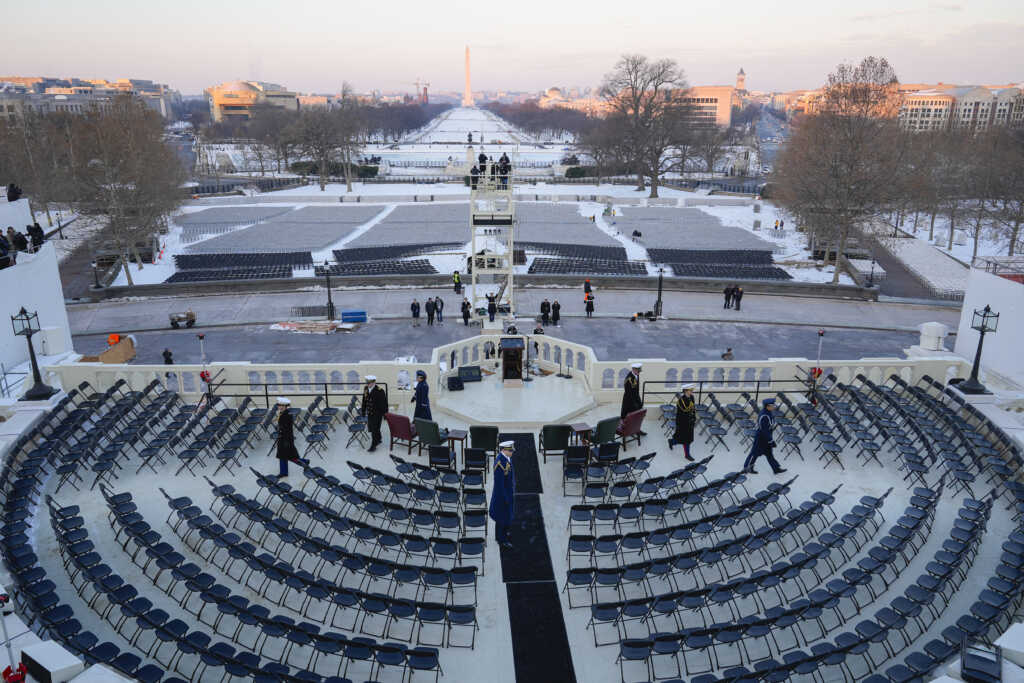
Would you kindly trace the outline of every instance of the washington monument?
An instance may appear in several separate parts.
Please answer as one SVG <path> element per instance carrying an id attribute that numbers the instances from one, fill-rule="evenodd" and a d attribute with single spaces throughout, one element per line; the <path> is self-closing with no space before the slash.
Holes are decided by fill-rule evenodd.
<path id="1" fill-rule="evenodd" d="M 465 51 L 465 85 L 464 94 L 462 102 L 462 107 L 473 107 L 474 105 L 473 97 L 471 88 L 470 69 L 470 49 L 467 44 Z"/>

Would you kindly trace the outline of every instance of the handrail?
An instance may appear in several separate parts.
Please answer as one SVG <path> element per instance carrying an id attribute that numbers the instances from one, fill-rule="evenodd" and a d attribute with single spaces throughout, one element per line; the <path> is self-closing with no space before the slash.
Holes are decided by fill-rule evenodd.
<path id="1" fill-rule="evenodd" d="M 763 386 L 766 394 L 770 392 L 774 385 L 797 385 L 802 389 L 811 390 L 807 380 L 797 378 L 790 380 L 781 379 L 753 380 L 747 382 L 739 381 L 733 386 L 729 386 L 728 380 L 696 380 L 688 381 L 642 380 L 641 385 L 641 398 L 644 403 L 648 394 L 653 396 L 676 395 L 680 393 L 681 389 L 677 389 L 658 391 L 648 390 L 647 385 L 669 385 L 696 384 L 697 403 L 701 402 L 706 384 L 709 387 L 707 393 L 750 393 L 750 387 L 753 383 L 754 400 L 758 402 Z"/>
<path id="2" fill-rule="evenodd" d="M 348 392 L 331 392 L 328 387 L 341 386 L 363 386 L 364 382 L 311 382 L 302 384 L 309 386 L 323 387 L 323 391 L 298 391 L 292 390 L 286 391 L 276 390 L 272 393 L 276 397 L 312 397 L 323 396 L 325 407 L 330 407 L 330 396 L 341 397 L 362 396 L 362 391 Z M 270 383 L 230 382 L 222 382 L 217 385 L 218 389 L 223 386 L 231 387 L 235 386 L 248 387 L 250 391 L 235 393 L 213 392 L 218 398 L 252 398 L 254 393 L 251 389 L 255 387 L 262 387 L 265 407 L 269 408 L 271 403 Z M 388 391 L 388 384 L 380 381 L 377 385 L 383 388 L 387 397 Z"/>

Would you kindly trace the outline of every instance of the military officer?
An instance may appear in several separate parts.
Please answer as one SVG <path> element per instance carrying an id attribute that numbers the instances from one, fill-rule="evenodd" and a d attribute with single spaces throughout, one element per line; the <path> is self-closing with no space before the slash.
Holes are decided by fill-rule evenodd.
<path id="1" fill-rule="evenodd" d="M 620 418 L 625 418 L 627 414 L 633 412 L 642 408 L 643 404 L 640 394 L 640 374 L 642 367 L 642 363 L 632 363 L 630 372 L 626 377 L 624 383 L 624 392 L 622 401 Z"/>
<path id="2" fill-rule="evenodd" d="M 489 515 L 495 524 L 495 537 L 499 545 L 509 548 L 513 547 L 508 537 L 508 529 L 514 514 L 515 479 L 511 458 L 514 452 L 514 441 L 505 441 L 499 444 L 499 452 L 495 460 L 492 494 L 489 509 Z"/>
<path id="3" fill-rule="evenodd" d="M 787 471 L 781 467 L 774 457 L 773 450 L 775 443 L 772 436 L 772 431 L 775 425 L 775 421 L 772 413 L 775 408 L 775 398 L 767 398 L 762 401 L 763 407 L 757 422 L 757 431 L 751 448 L 743 467 L 744 472 L 756 474 L 754 466 L 758 458 L 762 456 L 766 457 L 775 475 Z"/>
<path id="4" fill-rule="evenodd" d="M 381 423 L 384 415 L 387 411 L 387 400 L 385 390 L 376 384 L 376 376 L 367 374 L 364 379 L 366 383 L 363 394 L 361 413 L 367 419 L 367 428 L 371 435 L 371 444 L 368 450 L 372 453 L 382 441 L 381 432 Z"/>
<path id="5" fill-rule="evenodd" d="M 414 417 L 429 421 L 432 420 L 429 398 L 429 388 L 427 384 L 425 371 L 421 370 L 417 370 L 416 375 L 417 380 L 412 400 L 415 404 Z"/>
<path id="6" fill-rule="evenodd" d="M 667 440 L 670 450 L 675 445 L 679 444 L 683 445 L 685 459 L 689 461 L 695 460 L 690 453 L 690 446 L 694 439 L 694 430 L 696 419 L 695 400 L 693 396 L 693 384 L 683 385 L 683 390 L 676 400 L 675 430 L 672 437 Z"/>

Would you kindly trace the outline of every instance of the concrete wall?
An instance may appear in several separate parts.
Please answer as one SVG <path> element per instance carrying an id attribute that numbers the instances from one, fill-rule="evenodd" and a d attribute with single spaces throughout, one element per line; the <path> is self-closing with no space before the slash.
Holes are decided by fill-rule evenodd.
<path id="1" fill-rule="evenodd" d="M 997 333 L 986 334 L 981 366 L 990 368 L 997 373 L 1024 384 L 1024 355 L 1020 351 L 1021 341 L 1024 337 L 1024 285 L 1017 282 L 973 268 L 969 275 L 954 351 L 972 363 L 977 346 L 979 333 L 970 328 L 974 310 L 990 305 L 993 311 L 1000 313 Z"/>
<path id="2" fill-rule="evenodd" d="M 34 222 L 29 207 L 29 201 L 25 197 L 15 202 L 9 202 L 4 200 L 0 200 L 0 228 L 5 234 L 8 226 L 13 227 L 18 231 L 24 233 L 26 225 L 30 225 Z"/>
<path id="3" fill-rule="evenodd" d="M 59 327 L 58 339 L 63 339 L 62 350 L 71 350 L 72 346 L 70 331 L 54 247 L 51 243 L 45 243 L 37 254 L 19 253 L 16 266 L 0 270 L 0 318 L 0 360 L 8 370 L 29 360 L 28 348 L 24 338 L 14 336 L 10 317 L 16 314 L 23 305 L 29 313 L 38 312 L 40 328 Z M 44 334 L 38 334 L 32 339 L 37 354 L 42 353 L 41 341 Z"/>

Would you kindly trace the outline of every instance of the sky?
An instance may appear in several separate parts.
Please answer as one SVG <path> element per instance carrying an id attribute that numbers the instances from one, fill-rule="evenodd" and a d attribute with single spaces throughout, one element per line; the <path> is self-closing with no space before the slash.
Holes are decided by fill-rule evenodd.
<path id="1" fill-rule="evenodd" d="M 685 69 L 691 85 L 733 84 L 737 70 L 743 66 L 750 90 L 786 90 L 819 87 L 838 63 L 872 55 L 888 57 L 902 82 L 981 84 L 1024 82 L 1024 0 L 862 0 L 853 3 L 834 0 L 736 0 L 722 4 L 656 0 L 639 3 L 599 0 L 519 0 L 512 2 L 445 0 L 244 0 L 176 0 L 170 3 L 153 0 L 7 0 L 0 10 L 0 75 L 106 78 L 131 77 L 161 81 L 189 96 L 222 81 L 241 79 L 269 80 L 301 92 L 332 93 L 346 80 L 358 91 L 412 89 L 417 78 L 430 83 L 430 91 L 462 90 L 464 47 L 471 47 L 473 90 L 537 91 L 552 86 L 596 86 L 624 52 L 674 59 Z"/>

